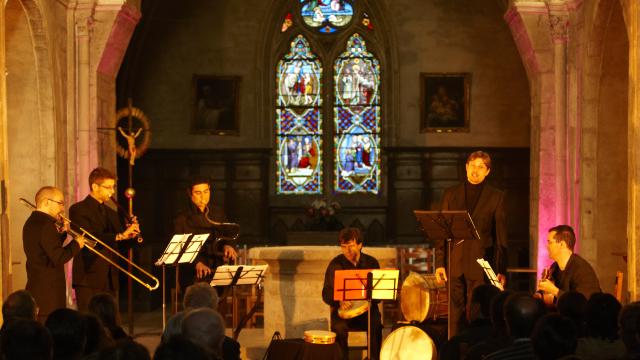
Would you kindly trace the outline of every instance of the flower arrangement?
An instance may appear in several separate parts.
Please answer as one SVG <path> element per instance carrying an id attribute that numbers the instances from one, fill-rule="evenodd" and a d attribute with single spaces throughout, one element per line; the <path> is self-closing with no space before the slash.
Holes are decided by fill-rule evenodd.
<path id="1" fill-rule="evenodd" d="M 333 231 L 342 229 L 343 225 L 339 221 L 336 216 L 336 214 L 341 208 L 340 204 L 335 201 L 331 201 L 322 198 L 320 199 L 315 199 L 306 209 L 306 216 L 307 218 L 305 224 L 308 230 L 317 231 Z"/>

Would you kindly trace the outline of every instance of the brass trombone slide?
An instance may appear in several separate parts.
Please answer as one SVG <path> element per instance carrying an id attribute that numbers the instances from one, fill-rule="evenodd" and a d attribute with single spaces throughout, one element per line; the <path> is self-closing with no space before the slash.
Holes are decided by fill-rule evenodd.
<path id="1" fill-rule="evenodd" d="M 62 220 L 79 229 L 79 231 L 74 230 L 70 225 L 68 231 L 72 237 L 84 237 L 86 248 L 106 261 L 146 288 L 150 291 L 156 290 L 159 286 L 159 280 L 151 274 L 140 267 L 102 241 L 81 227 L 74 224 L 67 218 L 60 214 L 59 216 Z M 151 280 L 148 284 L 133 274 L 122 267 L 95 248 L 96 245 L 101 245 L 109 252 L 117 256 L 129 264 L 137 269 Z M 36 206 L 23 198 L 18 199 L 26 206 L 32 209 L 36 209 Z"/>

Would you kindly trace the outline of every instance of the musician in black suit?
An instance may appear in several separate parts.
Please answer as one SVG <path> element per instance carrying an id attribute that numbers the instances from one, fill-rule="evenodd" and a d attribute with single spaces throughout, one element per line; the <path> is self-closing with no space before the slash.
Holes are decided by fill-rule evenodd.
<path id="1" fill-rule="evenodd" d="M 136 238 L 140 231 L 138 223 L 134 221 L 125 228 L 122 224 L 117 212 L 105 204 L 115 192 L 115 175 L 110 171 L 100 167 L 93 170 L 89 175 L 90 193 L 85 199 L 71 206 L 69 210 L 71 220 L 73 225 L 81 227 L 112 248 L 116 249 L 116 242 Z M 84 252 L 73 261 L 73 286 L 75 290 L 78 309 L 84 312 L 88 311 L 88 305 L 91 298 L 96 294 L 106 292 L 115 296 L 118 285 L 118 270 L 103 259 L 91 252 Z M 115 262 L 116 257 L 99 244 L 96 249 Z"/>
<path id="2" fill-rule="evenodd" d="M 62 192 L 55 187 L 45 186 L 38 191 L 35 198 L 36 208 L 27 220 L 23 228 L 23 246 L 26 256 L 26 263 L 27 279 L 26 290 L 31 293 L 39 308 L 38 321 L 43 322 L 50 313 L 57 309 L 66 307 L 66 286 L 64 264 L 77 254 L 84 245 L 84 239 L 80 237 L 64 245 L 67 235 L 64 223 L 59 221 L 59 216 L 64 210 L 64 197 Z"/>
<path id="3" fill-rule="evenodd" d="M 484 272 L 477 262 L 477 258 L 483 258 L 489 262 L 500 280 L 504 284 L 506 268 L 507 232 L 504 208 L 504 192 L 486 184 L 485 179 L 491 169 L 491 157 L 483 151 L 476 151 L 469 155 L 466 164 L 467 181 L 447 189 L 444 194 L 441 206 L 442 210 L 467 210 L 471 216 L 481 239 L 466 239 L 461 242 L 452 244 L 452 252 L 450 256 L 450 274 L 446 274 L 444 266 L 445 262 L 445 243 L 440 243 L 436 250 L 436 277 L 440 280 L 450 280 L 451 295 L 451 307 L 449 311 L 451 326 L 451 332 L 450 337 L 456 334 L 460 327 L 466 324 L 465 307 L 469 305 L 471 293 L 475 287 L 485 282 Z"/>
<path id="4" fill-rule="evenodd" d="M 182 291 L 195 282 L 204 280 L 215 271 L 216 267 L 223 264 L 228 260 L 235 261 L 237 257 L 237 253 L 231 242 L 225 241 L 216 241 L 216 235 L 225 235 L 223 227 L 214 225 L 214 222 L 222 223 L 227 221 L 226 215 L 220 207 L 210 205 L 211 193 L 211 184 L 209 179 L 205 177 L 196 177 L 190 181 L 187 191 L 190 201 L 188 208 L 177 215 L 174 221 L 174 234 L 211 234 L 193 263 L 179 265 L 179 281 Z"/>

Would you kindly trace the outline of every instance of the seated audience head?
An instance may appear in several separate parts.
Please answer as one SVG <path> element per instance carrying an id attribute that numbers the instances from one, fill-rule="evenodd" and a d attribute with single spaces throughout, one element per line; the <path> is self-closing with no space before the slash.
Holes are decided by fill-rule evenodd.
<path id="1" fill-rule="evenodd" d="M 54 346 L 54 359 L 78 359 L 83 356 L 86 343 L 87 326 L 85 316 L 74 310 L 65 308 L 61 308 L 52 312 L 45 321 L 45 325 L 51 334 Z"/>
<path id="2" fill-rule="evenodd" d="M 586 307 L 586 312 L 585 316 L 587 335 L 590 337 L 603 339 L 613 341 L 619 338 L 618 316 L 622 307 L 618 301 L 613 295 L 605 293 L 594 293 L 587 302 Z"/>
<path id="3" fill-rule="evenodd" d="M 638 326 L 640 322 L 640 301 L 636 301 L 624 306 L 620 312 L 618 320 L 620 331 L 620 335 L 628 352 L 635 353 L 640 353 L 640 327 Z"/>
<path id="4" fill-rule="evenodd" d="M 504 307 L 504 316 L 507 327 L 508 333 L 513 339 L 522 338 L 529 338 L 537 320 L 544 315 L 546 310 L 542 301 L 534 298 L 529 294 L 525 293 L 514 293 L 507 298 Z"/>
<path id="5" fill-rule="evenodd" d="M 53 344 L 51 336 L 48 330 L 41 324 L 34 320 L 21 319 L 17 319 L 8 324 L 1 338 L 0 347 L 2 350 L 2 360 L 51 360 L 53 352 Z"/>
<path id="6" fill-rule="evenodd" d="M 2 315 L 5 322 L 17 319 L 21 319 L 36 320 L 38 313 L 38 307 L 32 295 L 27 290 L 19 290 L 10 294 L 5 300 L 2 306 Z"/>
<path id="7" fill-rule="evenodd" d="M 556 313 L 552 313 L 544 316 L 538 320 L 531 335 L 534 351 L 539 359 L 552 360 L 562 358 L 574 354 L 577 346 L 577 331 L 574 322 L 566 316 Z"/>
<path id="8" fill-rule="evenodd" d="M 149 352 L 144 346 L 136 342 L 127 339 L 127 340 L 118 341 L 115 345 L 100 351 L 98 356 L 99 360 L 151 360 Z"/>
<path id="9" fill-rule="evenodd" d="M 582 293 L 574 291 L 569 291 L 564 293 L 558 298 L 557 307 L 558 312 L 574 321 L 579 336 L 583 335 L 585 327 L 585 315 L 587 304 L 587 299 Z"/>
<path id="10" fill-rule="evenodd" d="M 84 355 L 90 355 L 108 347 L 114 345 L 114 341 L 107 332 L 101 321 L 95 315 L 86 313 L 88 314 L 82 314 L 84 315 L 87 327 L 87 341 L 85 346 Z"/>
<path id="11" fill-rule="evenodd" d="M 490 319 L 491 313 L 491 302 L 494 297 L 500 293 L 500 290 L 494 286 L 489 284 L 482 284 L 474 288 L 471 296 L 470 309 L 469 313 L 470 315 L 470 320 L 481 319 Z"/>
<path id="12" fill-rule="evenodd" d="M 182 334 L 182 322 L 186 313 L 184 310 L 175 314 L 168 320 L 165 328 L 161 337 L 161 341 L 166 341 L 173 336 Z"/>
<path id="13" fill-rule="evenodd" d="M 224 322 L 222 316 L 215 310 L 208 308 L 200 308 L 187 312 L 182 322 L 182 334 L 188 339 L 204 347 L 217 356 L 222 356 L 222 346 L 225 336 Z"/>
<path id="14" fill-rule="evenodd" d="M 187 287 L 183 300 L 183 305 L 185 309 L 206 308 L 217 309 L 218 301 L 218 295 L 215 288 L 204 282 L 199 282 Z"/>
<path id="15" fill-rule="evenodd" d="M 203 347 L 188 339 L 182 335 L 177 334 L 164 341 L 159 345 L 154 354 L 153 360 L 210 360 L 212 355 Z"/>
<path id="16" fill-rule="evenodd" d="M 494 329 L 497 333 L 506 334 L 506 324 L 504 318 L 504 306 L 506 299 L 514 293 L 510 290 L 506 290 L 501 292 L 494 297 L 491 302 L 490 314 L 492 323 Z"/>
<path id="17" fill-rule="evenodd" d="M 93 296 L 90 300 L 88 307 L 89 313 L 96 315 L 107 329 L 113 329 L 120 326 L 120 318 L 118 306 L 113 295 L 106 293 L 101 293 Z"/>

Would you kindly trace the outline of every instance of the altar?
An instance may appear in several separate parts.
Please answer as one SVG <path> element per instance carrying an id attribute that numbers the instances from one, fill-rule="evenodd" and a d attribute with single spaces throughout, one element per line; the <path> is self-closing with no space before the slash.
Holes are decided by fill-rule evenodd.
<path id="1" fill-rule="evenodd" d="M 264 337 L 270 339 L 276 330 L 285 338 L 301 338 L 305 330 L 328 330 L 330 314 L 329 307 L 322 300 L 322 290 L 325 271 L 330 261 L 342 252 L 338 246 L 284 246 L 280 247 L 259 247 L 251 248 L 248 255 L 249 259 L 267 263 L 269 267 L 264 283 Z M 392 248 L 368 247 L 364 246 L 363 252 L 376 258 L 382 268 L 397 267 L 397 250 Z"/>

